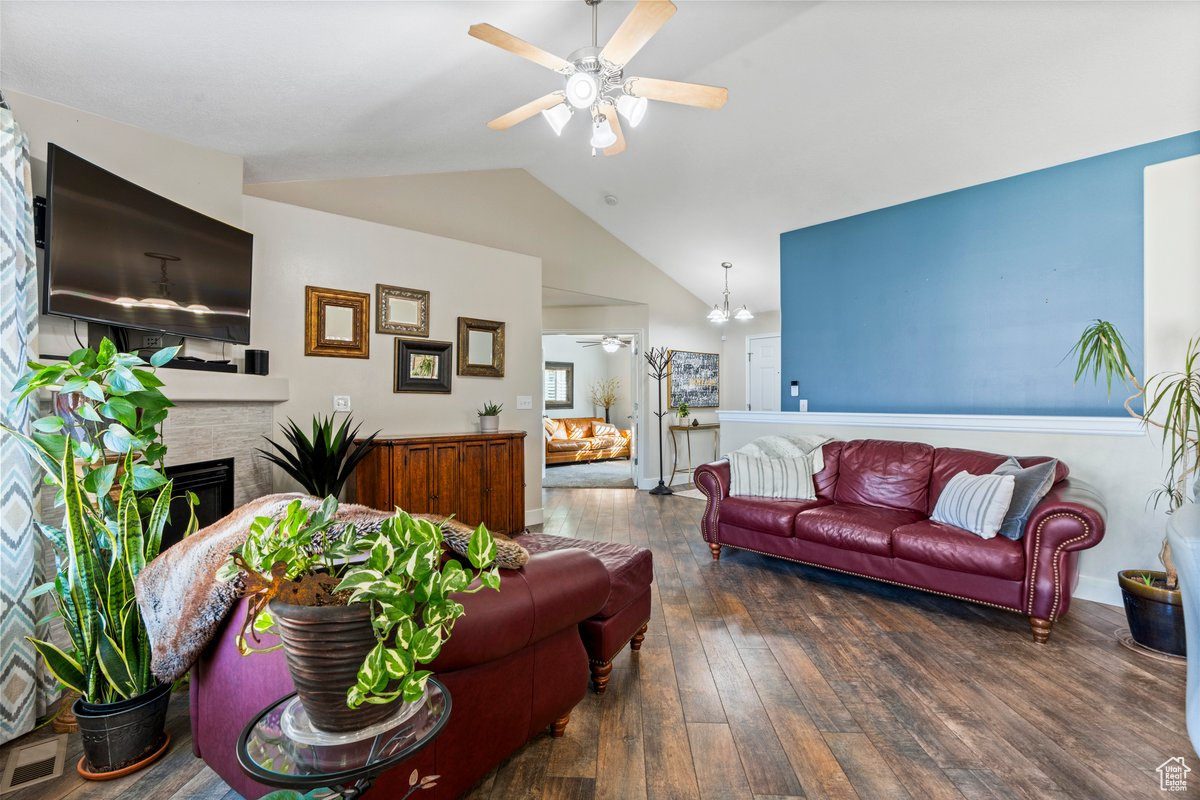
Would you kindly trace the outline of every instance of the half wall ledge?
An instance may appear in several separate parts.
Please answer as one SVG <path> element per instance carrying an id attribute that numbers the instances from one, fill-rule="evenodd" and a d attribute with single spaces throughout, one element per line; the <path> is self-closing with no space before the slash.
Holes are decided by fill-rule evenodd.
<path id="1" fill-rule="evenodd" d="M 780 425 L 926 429 L 1023 433 L 1064 434 L 1134 437 L 1145 435 L 1145 426 L 1140 420 L 1126 416 L 1040 416 L 886 413 L 794 412 L 753 411 L 730 410 L 716 412 L 721 423 L 752 423 Z"/>

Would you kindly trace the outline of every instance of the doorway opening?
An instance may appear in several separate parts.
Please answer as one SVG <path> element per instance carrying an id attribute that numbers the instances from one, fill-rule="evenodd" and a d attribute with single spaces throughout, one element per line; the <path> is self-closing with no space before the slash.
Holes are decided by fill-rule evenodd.
<path id="1" fill-rule="evenodd" d="M 549 332 L 543 335 L 544 468 L 542 486 L 550 488 L 635 488 L 637 483 L 640 370 L 640 334 L 620 331 Z"/>

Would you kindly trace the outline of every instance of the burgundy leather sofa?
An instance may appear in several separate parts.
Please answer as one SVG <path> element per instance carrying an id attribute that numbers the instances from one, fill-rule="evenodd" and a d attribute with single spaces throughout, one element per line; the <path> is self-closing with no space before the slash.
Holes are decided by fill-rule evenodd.
<path id="1" fill-rule="evenodd" d="M 402 797 L 411 771 L 442 776 L 435 788 L 419 793 L 422 800 L 456 798 L 527 741 L 553 725 L 553 735 L 561 736 L 572 709 L 586 695 L 589 675 L 588 656 L 581 639 L 579 625 L 602 609 L 610 594 L 610 576 L 602 562 L 586 551 L 576 549 L 534 554 L 521 571 L 503 571 L 500 591 L 457 596 L 467 609 L 432 668 L 451 693 L 453 706 L 449 721 L 434 742 L 411 759 L 379 776 L 366 798 Z M 191 673 L 190 702 L 194 752 L 234 789 L 247 798 L 256 798 L 272 790 L 251 780 L 238 765 L 235 753 L 237 738 L 247 722 L 272 701 L 294 691 L 282 650 L 242 657 L 233 642 L 244 616 L 244 601 L 231 612 Z"/>
<path id="2" fill-rule="evenodd" d="M 708 500 L 701 529 L 715 560 L 725 545 L 1027 614 L 1035 642 L 1046 642 L 1053 622 L 1066 613 L 1078 576 L 1077 553 L 1100 542 L 1106 529 L 1104 507 L 1094 492 L 1081 482 L 1068 479 L 1068 467 L 1059 461 L 1053 488 L 1031 513 L 1022 539 L 1014 541 L 1001 536 L 989 539 L 928 519 L 943 488 L 959 470 L 975 474 L 989 473 L 1008 457 L 974 450 L 934 447 L 924 443 L 872 440 L 832 442 L 824 446 L 824 469 L 813 478 L 818 499 L 807 501 L 730 496 L 729 462 L 724 460 L 698 467 L 694 480 Z M 1024 467 L 1046 461 L 1047 457 L 1019 458 Z"/>

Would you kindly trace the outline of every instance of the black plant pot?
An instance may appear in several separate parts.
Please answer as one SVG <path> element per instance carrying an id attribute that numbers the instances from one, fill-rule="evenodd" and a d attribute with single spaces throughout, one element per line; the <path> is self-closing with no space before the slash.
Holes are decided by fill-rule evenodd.
<path id="1" fill-rule="evenodd" d="M 1135 569 L 1118 573 L 1127 620 L 1132 638 L 1140 645 L 1167 654 L 1181 656 L 1186 656 L 1186 641 L 1182 597 L 1180 590 L 1168 590 L 1159 586 L 1148 586 L 1135 579 L 1144 573 Z M 1151 572 L 1154 577 L 1165 581 L 1165 572 Z"/>
<path id="2" fill-rule="evenodd" d="M 171 684 L 163 684 L 147 692 L 131 699 L 105 704 L 88 703 L 81 698 L 76 700 L 71 708 L 78 722 L 86 761 L 92 773 L 109 773 L 119 771 L 145 760 L 164 745 L 166 715 L 170 699 Z"/>

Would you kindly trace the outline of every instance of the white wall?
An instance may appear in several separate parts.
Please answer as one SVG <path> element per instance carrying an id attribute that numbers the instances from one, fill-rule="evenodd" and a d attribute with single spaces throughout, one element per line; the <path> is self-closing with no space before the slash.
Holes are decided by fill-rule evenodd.
<path id="1" fill-rule="evenodd" d="M 257 344 L 270 350 L 271 374 L 290 379 L 290 400 L 278 407 L 277 418 L 309 419 L 315 413 L 331 413 L 333 394 L 351 395 L 354 418 L 363 422 L 363 430 L 397 435 L 478 430 L 476 411 L 486 400 L 504 403 L 500 428 L 526 430 L 526 508 L 529 525 L 541 521 L 541 488 L 542 434 L 537 402 L 532 410 L 517 410 L 517 395 L 539 396 L 541 389 L 540 263 L 537 258 L 247 196 L 244 208 L 245 225 L 255 233 L 254 312 Z M 430 340 L 455 342 L 459 315 L 506 322 L 505 377 L 496 378 L 452 376 L 452 394 L 398 394 L 393 392 L 394 336 L 374 333 L 375 319 L 372 311 L 369 359 L 304 356 L 304 316 L 306 284 L 374 294 L 376 282 L 406 286 L 430 291 Z"/>
<path id="2" fill-rule="evenodd" d="M 30 141 L 35 193 L 45 196 L 47 145 L 52 142 L 116 174 L 176 202 L 237 227 L 242 227 L 242 197 L 243 163 L 239 157 L 196 146 L 29 95 L 6 91 L 5 95 L 15 118 Z M 77 348 L 70 319 L 43 315 L 39 321 L 39 352 L 64 356 Z M 220 344 L 192 340 L 184 353 L 211 357 L 220 352 Z M 79 324 L 79 333 L 86 344 L 86 323 Z M 40 270 L 43 252 L 37 251 Z"/>
<path id="3" fill-rule="evenodd" d="M 754 319 L 744 322 L 733 320 L 724 324 L 722 347 L 721 409 L 742 410 L 746 409 L 746 386 L 748 369 L 747 352 L 747 340 L 748 336 L 772 333 L 778 334 L 781 329 L 781 315 L 779 311 L 756 312 Z"/>

